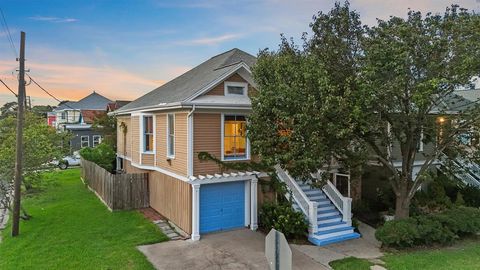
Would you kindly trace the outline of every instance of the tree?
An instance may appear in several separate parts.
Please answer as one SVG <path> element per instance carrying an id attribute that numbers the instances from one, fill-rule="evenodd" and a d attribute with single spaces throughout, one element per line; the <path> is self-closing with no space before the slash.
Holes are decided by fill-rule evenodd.
<path id="1" fill-rule="evenodd" d="M 467 84 L 472 77 L 480 73 L 480 21 L 479 16 L 454 6 L 447 9 L 444 15 L 433 15 L 428 13 L 423 17 L 419 12 L 409 11 L 407 19 L 393 17 L 387 21 L 379 21 L 377 26 L 361 28 L 358 14 L 350 9 L 347 1 L 344 5 L 337 4 L 328 14 L 319 13 L 311 24 L 313 35 L 309 40 L 305 35 L 302 48 L 283 38 L 278 51 L 262 50 L 253 73 L 259 92 L 252 100 L 253 112 L 249 119 L 249 133 L 254 151 L 272 164 L 279 163 L 296 177 L 305 178 L 334 159 L 344 163 L 347 168 L 354 168 L 368 159 L 376 161 L 391 172 L 390 183 L 396 195 L 396 219 L 409 216 L 409 207 L 412 197 L 426 178 L 426 173 L 447 149 L 457 152 L 464 151 L 459 138 L 468 130 L 478 130 L 480 113 L 477 106 L 461 106 L 452 93 L 456 87 Z M 423 157 L 420 172 L 414 176 L 413 169 L 420 140 L 435 147 Z M 453 110 L 456 114 L 450 115 L 447 122 L 439 126 L 435 122 L 436 116 L 446 114 Z M 401 156 L 396 160 L 389 150 L 394 143 L 400 148 Z M 394 161 L 401 161 L 402 167 L 396 167 Z M 436 141 L 440 133 L 441 139 Z"/>
<path id="2" fill-rule="evenodd" d="M 92 126 L 94 130 L 95 130 L 101 133 L 104 139 L 104 142 L 116 149 L 117 124 L 117 120 L 115 116 L 113 115 L 109 115 L 105 113 L 101 113 L 103 114 L 98 114 L 95 118 Z"/>
<path id="3" fill-rule="evenodd" d="M 54 159 L 59 159 L 65 155 L 68 151 L 67 143 L 70 138 L 66 133 L 59 133 L 53 128 L 45 124 L 43 119 L 31 112 L 27 112 L 25 117 L 24 136 L 24 178 L 23 185 L 27 191 L 31 190 L 37 184 L 41 181 L 44 170 L 51 168 L 48 163 Z M 0 183 L 0 197 L 5 198 L 9 191 L 8 188 L 13 179 L 15 164 L 15 147 L 16 121 L 15 117 L 10 117 L 0 120 Z M 3 206 L 8 208 L 8 205 Z"/>
<path id="4" fill-rule="evenodd" d="M 2 119 L 7 118 L 7 117 L 16 115 L 17 107 L 17 102 L 13 101 L 14 102 L 8 102 L 3 105 L 0 109 L 0 119 Z"/>

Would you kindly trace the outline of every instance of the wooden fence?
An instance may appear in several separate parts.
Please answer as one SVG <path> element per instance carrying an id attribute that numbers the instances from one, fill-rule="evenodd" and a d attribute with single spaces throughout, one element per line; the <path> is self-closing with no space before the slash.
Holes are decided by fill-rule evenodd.
<path id="1" fill-rule="evenodd" d="M 91 190 L 95 192 L 100 199 L 112 210 L 135 209 L 149 207 L 148 175 L 147 173 L 125 174 L 112 174 L 96 164 L 92 162 L 82 159 L 81 162 L 82 169 L 81 170 L 83 180 Z"/>

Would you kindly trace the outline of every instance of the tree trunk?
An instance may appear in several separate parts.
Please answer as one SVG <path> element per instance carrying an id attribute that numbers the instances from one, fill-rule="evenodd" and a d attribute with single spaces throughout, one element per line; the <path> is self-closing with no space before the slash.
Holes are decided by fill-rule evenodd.
<path id="1" fill-rule="evenodd" d="M 406 179 L 402 180 L 401 184 L 396 195 L 396 199 L 395 218 L 397 220 L 407 218 L 409 217 L 410 204 L 410 200 L 408 197 L 408 183 Z"/>

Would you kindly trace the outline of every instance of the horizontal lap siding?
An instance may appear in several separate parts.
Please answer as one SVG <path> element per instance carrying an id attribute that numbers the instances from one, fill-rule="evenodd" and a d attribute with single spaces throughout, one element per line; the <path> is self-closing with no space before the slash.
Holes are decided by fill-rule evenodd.
<path id="1" fill-rule="evenodd" d="M 183 176 L 187 176 L 187 162 L 188 158 L 187 151 L 188 147 L 187 146 L 187 112 L 176 112 L 175 114 L 175 143 L 174 141 L 175 158 L 167 161 L 167 113 L 156 114 L 156 152 L 157 156 L 156 161 L 156 166 Z"/>
<path id="2" fill-rule="evenodd" d="M 140 139 L 139 120 L 139 116 L 132 116 L 131 119 L 131 127 L 130 127 L 132 139 L 131 138 L 132 143 L 132 147 L 131 145 L 132 150 L 132 154 L 131 158 L 133 163 L 140 163 L 140 151 L 139 153 L 140 149 L 139 150 L 140 144 Z"/>
<path id="3" fill-rule="evenodd" d="M 194 124 L 194 140 L 193 147 L 194 151 L 193 164 L 194 175 L 205 174 L 212 174 L 220 172 L 219 166 L 214 161 L 203 161 L 199 160 L 198 155 L 199 152 L 207 152 L 220 159 L 221 155 L 221 113 L 194 113 L 193 126 Z"/>
<path id="4" fill-rule="evenodd" d="M 154 155 L 152 154 L 142 154 L 142 159 L 141 164 L 147 166 L 154 166 Z"/>
<path id="5" fill-rule="evenodd" d="M 149 178 L 150 206 L 174 223 L 183 230 L 189 234 L 191 234 L 192 222 L 191 224 L 192 211 L 191 213 L 192 205 L 191 195 L 192 189 L 190 184 L 159 172 L 151 172 Z"/>
<path id="6" fill-rule="evenodd" d="M 120 117 L 117 117 L 117 153 L 123 156 L 132 158 L 131 157 L 131 143 L 132 145 L 131 138 L 131 121 L 130 116 L 124 116 Z M 120 126 L 123 121 L 124 124 L 127 128 L 127 132 L 125 135 L 120 127 Z"/>

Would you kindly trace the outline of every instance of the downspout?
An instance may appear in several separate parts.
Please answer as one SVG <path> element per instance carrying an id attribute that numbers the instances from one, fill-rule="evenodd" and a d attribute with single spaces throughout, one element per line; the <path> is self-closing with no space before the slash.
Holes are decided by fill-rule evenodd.
<path id="1" fill-rule="evenodd" d="M 188 128 L 188 138 L 187 145 L 188 149 L 187 154 L 188 152 L 187 172 L 188 177 L 193 176 L 193 154 L 194 156 L 193 149 L 193 133 L 194 135 L 193 128 L 193 114 L 196 108 L 194 103 L 192 106 L 192 110 L 187 114 Z"/>

